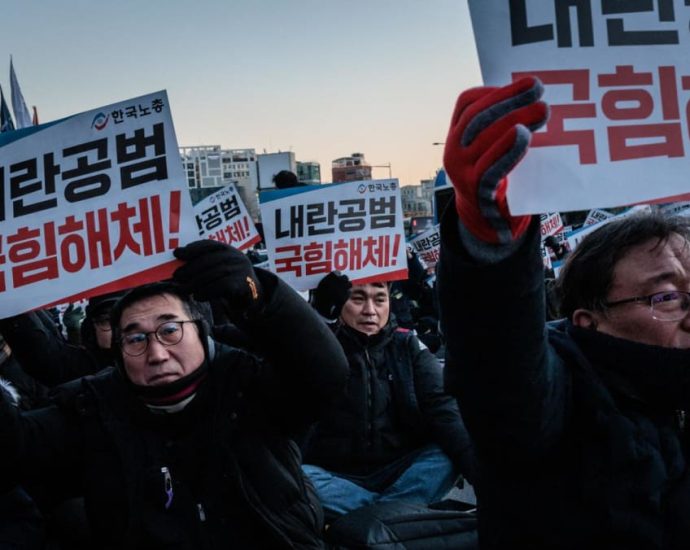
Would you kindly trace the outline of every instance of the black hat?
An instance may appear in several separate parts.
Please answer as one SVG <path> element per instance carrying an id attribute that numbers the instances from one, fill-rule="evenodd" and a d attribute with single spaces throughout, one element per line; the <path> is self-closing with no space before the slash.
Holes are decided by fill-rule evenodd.
<path id="1" fill-rule="evenodd" d="M 118 291 L 101 295 L 90 298 L 85 310 L 86 316 L 92 318 L 102 313 L 109 311 L 112 307 L 127 291 L 125 290 Z"/>

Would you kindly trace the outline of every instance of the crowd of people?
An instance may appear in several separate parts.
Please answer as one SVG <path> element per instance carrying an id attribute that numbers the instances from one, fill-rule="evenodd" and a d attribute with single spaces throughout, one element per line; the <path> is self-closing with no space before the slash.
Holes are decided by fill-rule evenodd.
<path id="1" fill-rule="evenodd" d="M 395 501 L 432 509 L 465 482 L 475 487 L 480 548 L 545 548 L 677 549 L 690 547 L 690 483 L 685 412 L 690 404 L 690 222 L 654 211 L 612 221 L 586 236 L 573 252 L 550 238 L 545 243 L 564 264 L 556 280 L 545 276 L 538 216 L 511 216 L 506 201 L 509 173 L 528 151 L 531 134 L 545 124 L 549 115 L 538 79 L 527 77 L 501 88 L 482 87 L 463 92 L 457 101 L 445 147 L 444 166 L 456 193 L 441 222 L 442 248 L 434 285 L 414 254 L 408 253 L 408 280 L 359 283 L 336 271 L 324 277 L 307 301 L 275 275 L 252 264 L 253 256 L 207 239 L 174 250 L 182 264 L 171 279 L 92 298 L 84 309 L 70 305 L 59 320 L 49 311 L 33 311 L 0 320 L 0 548 L 88 548 L 322 548 L 329 543 L 328 526 L 359 510 Z"/>

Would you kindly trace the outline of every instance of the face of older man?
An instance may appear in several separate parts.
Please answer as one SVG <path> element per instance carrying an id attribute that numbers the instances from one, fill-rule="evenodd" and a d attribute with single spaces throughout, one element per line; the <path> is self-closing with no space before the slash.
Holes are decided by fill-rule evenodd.
<path id="1" fill-rule="evenodd" d="M 676 348 L 690 348 L 690 319 L 688 313 L 689 302 L 686 296 L 675 292 L 690 292 L 690 248 L 687 241 L 679 235 L 673 235 L 663 244 L 655 238 L 633 247 L 619 260 L 614 269 L 613 280 L 607 298 L 609 305 L 604 311 L 575 310 L 572 321 L 578 326 L 594 328 L 610 335 L 647 344 Z M 641 298 L 633 301 L 626 301 L 631 298 Z M 652 295 L 656 297 L 649 299 L 644 298 Z M 614 304 L 621 301 L 625 303 Z"/>
<path id="2" fill-rule="evenodd" d="M 387 285 L 383 283 L 373 283 L 353 286 L 349 298 L 342 309 L 341 316 L 342 321 L 351 327 L 363 333 L 370 335 L 377 334 L 388 322 L 390 311 L 389 293 Z"/>
<path id="3" fill-rule="evenodd" d="M 146 298 L 125 308 L 122 314 L 119 325 L 123 339 L 123 361 L 126 374 L 134 384 L 145 386 L 158 386 L 173 382 L 189 374 L 199 368 L 204 360 L 204 350 L 196 324 L 191 322 L 177 323 L 181 321 L 190 321 L 190 317 L 180 299 L 170 294 L 163 294 Z M 128 346 L 125 341 L 129 338 L 132 343 L 138 342 L 138 348 L 131 348 L 136 352 L 146 346 L 142 353 L 134 356 L 127 353 Z M 165 345 L 161 340 L 175 341 L 178 336 L 180 341 L 171 345 Z"/>

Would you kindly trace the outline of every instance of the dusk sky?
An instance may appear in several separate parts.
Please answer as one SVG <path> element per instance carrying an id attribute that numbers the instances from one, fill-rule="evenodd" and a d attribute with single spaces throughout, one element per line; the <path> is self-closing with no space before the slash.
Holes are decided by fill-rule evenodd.
<path id="1" fill-rule="evenodd" d="M 392 173 L 404 186 L 432 176 L 441 164 L 442 148 L 431 143 L 444 141 L 455 98 L 461 90 L 481 82 L 466 0 L 59 0 L 7 0 L 3 1 L 3 30 L 0 34 L 0 84 L 9 102 L 9 71 L 10 53 L 28 107 L 37 106 L 41 123 L 162 89 L 167 90 L 179 145 L 220 145 L 226 148 L 254 148 L 258 152 L 294 151 L 297 160 L 320 162 L 323 181 L 330 181 L 331 160 L 360 151 L 371 165 L 392 164 Z M 387 168 L 375 168 L 374 178 L 388 178 Z"/>

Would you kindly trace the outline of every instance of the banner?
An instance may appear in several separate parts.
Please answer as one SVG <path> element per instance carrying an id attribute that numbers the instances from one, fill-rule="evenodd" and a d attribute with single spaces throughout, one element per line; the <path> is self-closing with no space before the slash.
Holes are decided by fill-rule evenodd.
<path id="1" fill-rule="evenodd" d="M 410 240 L 409 243 L 420 259 L 427 268 L 433 268 L 438 261 L 440 254 L 440 225 L 436 225 Z"/>
<path id="2" fill-rule="evenodd" d="M 272 271 L 278 274 L 297 290 L 304 291 L 314 288 L 324 276 L 334 270 L 342 271 L 354 282 L 403 279 L 407 276 L 403 215 L 398 180 L 357 181 L 339 184 L 307 186 L 261 193 L 260 206 L 266 244 Z"/>
<path id="3" fill-rule="evenodd" d="M 199 237 L 175 136 L 167 95 L 161 91 L 72 116 L 61 120 L 0 135 L 0 292 L 2 306 L 0 316 L 5 317 L 50 304 L 72 302 L 82 298 L 169 277 L 177 263 L 170 251 Z"/>
<path id="4" fill-rule="evenodd" d="M 690 75 L 688 21 L 690 17 L 690 2 L 682 0 L 616 1 L 468 0 L 483 78 L 486 85 L 503 85 L 528 74 L 538 76 L 545 86 L 544 98 L 550 106 L 550 117 L 546 127 L 533 135 L 530 151 L 511 175 L 508 196 L 510 210 L 515 215 L 556 211 L 568 211 L 648 202 L 665 197 L 675 201 L 690 191 L 687 174 L 690 139 L 689 123 Z"/>
<path id="5" fill-rule="evenodd" d="M 256 228 L 234 184 L 230 184 L 198 202 L 194 207 L 195 216 L 200 236 L 228 244 L 240 250 L 247 249 L 262 239 Z"/>

